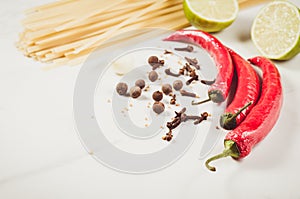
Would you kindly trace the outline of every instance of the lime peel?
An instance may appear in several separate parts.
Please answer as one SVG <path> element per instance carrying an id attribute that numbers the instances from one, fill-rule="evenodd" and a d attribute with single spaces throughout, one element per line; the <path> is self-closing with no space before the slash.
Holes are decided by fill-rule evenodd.
<path id="1" fill-rule="evenodd" d="M 184 0 L 183 5 L 184 12 L 186 17 L 192 25 L 201 30 L 208 32 L 216 32 L 220 31 L 229 26 L 233 23 L 237 16 L 239 8 L 238 9 L 238 4 L 237 0 Z"/>
<path id="2" fill-rule="evenodd" d="M 253 42 L 262 55 L 270 59 L 277 60 L 286 60 L 290 59 L 296 55 L 300 52 L 300 10 L 293 4 L 286 1 L 279 0 L 270 3 L 260 10 L 253 23 L 251 30 L 251 37 Z"/>

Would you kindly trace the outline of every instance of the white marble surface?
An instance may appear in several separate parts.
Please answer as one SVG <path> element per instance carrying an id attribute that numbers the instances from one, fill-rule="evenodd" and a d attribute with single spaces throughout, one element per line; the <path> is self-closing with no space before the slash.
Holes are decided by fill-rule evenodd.
<path id="1" fill-rule="evenodd" d="M 240 162 L 225 159 L 216 163 L 219 168 L 219 172 L 215 173 L 208 172 L 203 165 L 203 160 L 198 160 L 200 135 L 184 157 L 168 168 L 155 173 L 144 175 L 133 175 L 116 172 L 101 165 L 88 154 L 81 145 L 75 130 L 72 112 L 72 98 L 74 86 L 80 66 L 72 67 L 63 67 L 45 72 L 41 70 L 42 64 L 26 58 L 15 48 L 14 43 L 17 39 L 17 34 L 21 31 L 20 22 L 23 16 L 22 11 L 27 8 L 51 1 L 17 0 L 6 1 L 2 0 L 0 4 L 0 53 L 1 57 L 0 76 L 0 198 L 7 199 L 18 199 L 89 198 L 171 198 L 175 199 L 186 198 L 192 199 L 199 198 L 300 198 L 299 186 L 300 182 L 300 161 L 299 157 L 300 145 L 300 127 L 299 120 L 300 116 L 298 104 L 300 100 L 299 76 L 300 72 L 300 55 L 289 61 L 276 63 L 281 73 L 284 87 L 284 103 L 281 116 L 271 136 L 267 137 L 253 152 L 251 156 Z M 248 57 L 258 54 L 249 37 L 249 28 L 258 7 L 241 11 L 237 20 L 229 29 L 215 35 L 226 44 L 237 51 L 242 55 Z M 213 152 L 215 154 L 222 149 L 221 140 Z M 293 0 L 293 2 L 300 7 L 300 0 Z"/>

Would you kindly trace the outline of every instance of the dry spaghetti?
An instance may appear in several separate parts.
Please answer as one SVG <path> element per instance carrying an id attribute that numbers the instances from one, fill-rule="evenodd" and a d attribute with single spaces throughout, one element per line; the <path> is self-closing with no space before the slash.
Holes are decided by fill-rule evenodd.
<path id="1" fill-rule="evenodd" d="M 24 52 L 25 55 L 41 62 L 48 63 L 52 63 L 55 65 L 67 64 L 71 65 L 79 63 L 85 59 L 87 55 L 104 42 L 114 36 L 123 32 L 149 27 L 161 28 L 174 30 L 190 26 L 182 10 L 182 0 L 112 0 L 108 1 L 98 0 L 60 0 L 55 2 L 30 9 L 25 12 L 26 16 L 22 23 L 25 30 L 20 35 L 17 47 Z M 241 6 L 245 6 L 251 1 L 253 2 L 258 0 L 239 0 Z"/>

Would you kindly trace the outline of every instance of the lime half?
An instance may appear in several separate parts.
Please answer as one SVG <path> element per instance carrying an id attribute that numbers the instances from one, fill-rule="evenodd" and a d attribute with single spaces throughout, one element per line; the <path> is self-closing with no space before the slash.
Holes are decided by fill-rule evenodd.
<path id="1" fill-rule="evenodd" d="M 252 40 L 259 51 L 266 57 L 270 59 L 279 60 L 287 60 L 291 58 L 300 52 L 300 18 L 299 9 L 294 5 L 286 1 L 275 1 L 268 4 L 259 12 L 254 21 L 251 30 L 251 34 Z"/>
<path id="2" fill-rule="evenodd" d="M 184 0 L 183 6 L 184 12 L 186 17 L 192 25 L 201 30 L 208 32 L 217 32 L 231 25 L 236 18 L 239 10 L 237 0 Z"/>

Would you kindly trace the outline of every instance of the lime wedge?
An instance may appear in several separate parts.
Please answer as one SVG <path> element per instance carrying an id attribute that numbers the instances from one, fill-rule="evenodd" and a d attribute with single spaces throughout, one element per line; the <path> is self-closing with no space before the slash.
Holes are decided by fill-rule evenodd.
<path id="1" fill-rule="evenodd" d="M 259 12 L 254 21 L 251 30 L 251 36 L 252 40 L 259 51 L 266 57 L 270 59 L 279 60 L 287 60 L 291 58 L 300 52 L 300 17 L 299 10 L 296 6 L 292 4 L 287 1 L 275 1 L 268 4 Z"/>
<path id="2" fill-rule="evenodd" d="M 236 18 L 239 10 L 237 0 L 184 0 L 183 6 L 184 12 L 186 17 L 192 25 L 201 30 L 208 32 L 217 32 L 231 25 Z"/>

